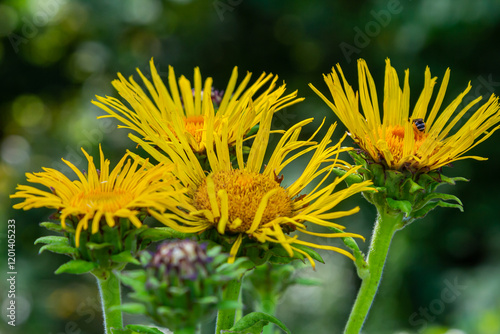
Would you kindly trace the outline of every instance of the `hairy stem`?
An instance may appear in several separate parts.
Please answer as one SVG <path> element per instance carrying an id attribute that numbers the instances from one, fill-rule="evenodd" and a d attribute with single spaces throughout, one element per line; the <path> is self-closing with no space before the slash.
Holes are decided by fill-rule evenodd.
<path id="1" fill-rule="evenodd" d="M 216 331 L 215 334 L 220 334 L 222 330 L 227 330 L 231 328 L 235 323 L 235 319 L 236 309 L 226 309 L 222 310 L 219 310 L 217 317 Z M 230 281 L 223 293 L 223 301 L 232 301 L 237 302 L 239 298 L 242 283 L 242 279 L 237 279 Z"/>
<path id="2" fill-rule="evenodd" d="M 379 210 L 369 250 L 367 261 L 369 273 L 363 280 L 355 302 L 348 320 L 344 333 L 347 334 L 358 334 L 362 328 L 380 284 L 383 270 L 394 233 L 402 226 L 403 218 L 403 214 L 390 212 L 385 208 L 378 208 Z"/>

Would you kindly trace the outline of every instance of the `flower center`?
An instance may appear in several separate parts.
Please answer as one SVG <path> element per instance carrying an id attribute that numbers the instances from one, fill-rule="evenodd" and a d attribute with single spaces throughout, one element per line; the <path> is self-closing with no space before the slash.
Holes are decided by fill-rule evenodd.
<path id="1" fill-rule="evenodd" d="M 275 192 L 268 200 L 261 219 L 260 220 L 259 227 L 279 217 L 292 215 L 292 202 L 285 189 L 280 186 L 274 179 L 259 173 L 236 169 L 237 170 L 215 172 L 211 176 L 215 186 L 212 196 L 217 198 L 219 208 L 221 208 L 221 203 L 220 196 L 217 196 L 218 191 L 222 189 L 227 192 L 228 204 L 228 223 L 226 226 L 226 231 L 235 232 L 244 232 L 250 229 L 258 210 L 260 203 L 269 192 L 274 190 Z M 210 202 L 209 191 L 206 178 L 195 192 L 195 206 L 201 210 L 208 210 L 213 211 Z"/>
<path id="2" fill-rule="evenodd" d="M 97 189 L 93 189 L 88 192 L 82 192 L 76 195 L 71 199 L 70 204 L 73 207 L 85 212 L 93 212 L 98 209 L 104 212 L 113 213 L 128 206 L 128 205 L 133 199 L 133 195 L 128 191 L 117 189 L 109 191 L 104 191 Z"/>
<path id="3" fill-rule="evenodd" d="M 401 125 L 397 125 L 393 126 L 390 126 L 386 128 L 385 140 L 390 151 L 393 156 L 395 161 L 401 161 L 404 157 L 404 151 L 403 153 L 404 144 L 405 128 Z M 427 135 L 425 132 L 421 131 L 414 127 L 413 129 L 414 139 L 414 144 L 410 154 L 418 156 L 417 153 L 420 147 L 427 137 Z"/>
<path id="4" fill-rule="evenodd" d="M 204 116 L 200 115 L 196 116 L 191 116 L 184 119 L 185 129 L 186 131 L 192 135 L 195 139 L 197 143 L 201 143 L 204 124 Z"/>

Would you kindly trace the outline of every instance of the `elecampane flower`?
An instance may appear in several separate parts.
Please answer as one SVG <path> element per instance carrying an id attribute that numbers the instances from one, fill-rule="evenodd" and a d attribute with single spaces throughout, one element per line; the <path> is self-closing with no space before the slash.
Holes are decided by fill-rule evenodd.
<path id="1" fill-rule="evenodd" d="M 360 59 L 358 63 L 359 81 L 359 92 L 354 92 L 344 76 L 340 65 L 324 78 L 334 99 L 330 101 L 311 84 L 312 89 L 324 100 L 346 126 L 355 142 L 377 162 L 383 162 L 391 169 L 407 168 L 411 170 L 434 170 L 458 160 L 470 158 L 481 160 L 486 159 L 478 156 L 464 156 L 465 153 L 486 139 L 499 128 L 500 116 L 498 98 L 492 94 L 486 103 L 482 104 L 470 117 L 464 117 L 469 110 L 480 101 L 481 97 L 474 99 L 453 116 L 462 103 L 464 97 L 471 89 L 471 84 L 439 114 L 450 76 L 450 69 L 446 71 L 442 82 L 434 102 L 430 108 L 434 87 L 436 83 L 436 77 L 432 78 L 429 68 L 426 68 L 424 87 L 415 106 L 410 114 L 409 70 L 405 71 L 404 85 L 402 91 L 396 71 L 390 64 L 389 58 L 386 62 L 383 105 L 383 118 L 381 118 L 377 93 L 374 81 L 364 60 Z M 362 113 L 359 106 L 360 101 Z"/>
<path id="2" fill-rule="evenodd" d="M 75 234 L 75 245 L 79 247 L 79 237 L 82 229 L 87 230 L 90 222 L 92 234 L 97 233 L 102 221 L 111 227 L 116 225 L 119 218 L 126 218 L 137 227 L 141 227 L 142 223 L 137 216 L 146 209 L 164 211 L 172 195 L 179 193 L 175 188 L 176 182 L 171 173 L 172 167 L 162 163 L 150 168 L 145 168 L 146 160 L 140 167 L 138 159 L 131 163 L 130 157 L 127 153 L 110 173 L 109 169 L 110 161 L 104 158 L 104 154 L 100 148 L 100 171 L 94 166 L 93 158 L 82 149 L 88 161 L 88 170 L 84 174 L 70 162 L 62 159 L 75 173 L 79 179 L 73 181 L 57 170 L 49 168 L 43 168 L 44 172 L 26 174 L 28 182 L 45 185 L 50 191 L 41 190 L 32 186 L 18 185 L 16 193 L 9 197 L 14 198 L 24 198 L 23 202 L 14 205 L 14 208 L 28 210 L 33 208 L 48 207 L 59 211 L 62 228 L 66 227 L 65 221 L 69 217 L 75 217 L 78 221 Z"/>
<path id="3" fill-rule="evenodd" d="M 230 251 L 230 262 L 234 261 L 240 247 L 244 241 L 281 244 L 291 257 L 295 251 L 307 257 L 314 267 L 313 259 L 296 245 L 336 251 L 353 258 L 351 254 L 343 249 L 327 245 L 314 244 L 300 239 L 298 235 L 290 236 L 292 231 L 328 238 L 350 236 L 361 237 L 360 235 L 349 233 L 319 233 L 308 230 L 307 222 L 320 226 L 345 229 L 331 220 L 350 215 L 358 211 L 359 207 L 346 211 L 332 211 L 339 202 L 352 195 L 369 189 L 370 181 L 361 182 L 344 189 L 336 191 L 336 187 L 346 177 L 356 172 L 357 168 L 352 168 L 345 162 L 338 159 L 339 153 L 350 149 L 341 147 L 341 142 L 328 147 L 335 126 L 330 127 L 324 139 L 317 143 L 312 140 L 316 133 L 309 139 L 304 141 L 298 140 L 302 127 L 313 120 L 309 119 L 297 124 L 284 133 L 264 168 L 264 156 L 268 145 L 273 109 L 264 111 L 259 130 L 255 138 L 245 162 L 243 152 L 243 132 L 236 137 L 236 168 L 232 164 L 226 136 L 217 137 L 212 130 L 215 125 L 212 117 L 208 118 L 207 131 L 207 156 L 212 172 L 207 175 L 185 140 L 176 141 L 167 139 L 159 139 L 152 145 L 131 134 L 131 138 L 159 161 L 173 162 L 176 167 L 174 172 L 181 182 L 188 190 L 168 209 L 172 212 L 164 214 L 152 212 L 153 216 L 166 225 L 182 232 L 193 233 L 216 229 L 220 235 L 238 236 Z M 309 152 L 315 152 L 299 178 L 287 186 L 281 186 L 282 179 L 278 176 L 284 168 L 297 158 Z M 333 167 L 340 167 L 348 170 L 344 176 L 329 184 L 326 181 Z M 315 179 L 320 179 L 316 187 L 307 194 L 301 193 Z M 221 127 L 222 133 L 227 134 L 229 126 L 225 119 Z"/>
<path id="4" fill-rule="evenodd" d="M 92 101 L 109 114 L 98 118 L 113 117 L 123 123 L 122 127 L 134 130 L 147 141 L 154 142 L 156 137 L 169 138 L 167 134 L 169 130 L 174 132 L 177 138 L 184 136 L 194 151 L 200 153 L 205 152 L 207 137 L 207 118 L 211 110 L 215 110 L 215 117 L 213 129 L 217 137 L 222 137 L 222 119 L 227 118 L 229 125 L 227 129 L 228 145 L 234 145 L 238 131 L 242 130 L 245 134 L 260 121 L 263 109 L 273 107 L 276 111 L 303 100 L 303 98 L 296 98 L 296 92 L 283 96 L 285 89 L 285 83 L 276 89 L 277 76 L 263 74 L 252 84 L 248 86 L 252 73 L 247 74 L 241 83 L 237 86 L 237 66 L 233 71 L 225 92 L 214 91 L 212 85 L 212 78 L 207 78 L 203 86 L 199 68 L 194 69 L 194 86 L 182 75 L 177 82 L 173 67 L 169 67 L 168 80 L 169 89 L 165 86 L 156 69 L 152 59 L 150 63 L 152 82 L 145 77 L 138 68 L 137 70 L 148 91 L 149 95 L 130 77 L 128 81 L 118 72 L 119 79 L 112 82 L 117 91 L 129 105 L 131 109 L 116 98 L 96 96 L 98 101 Z M 270 81 L 269 87 L 263 87 Z M 257 95 L 258 90 L 264 91 Z"/>

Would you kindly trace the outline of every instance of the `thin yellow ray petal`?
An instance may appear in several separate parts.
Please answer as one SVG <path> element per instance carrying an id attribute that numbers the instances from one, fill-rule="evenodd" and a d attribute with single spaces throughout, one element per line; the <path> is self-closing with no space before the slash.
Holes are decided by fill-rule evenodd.
<path id="1" fill-rule="evenodd" d="M 279 188 L 274 188 L 265 194 L 262 199 L 261 199 L 256 212 L 252 223 L 250 228 L 248 229 L 247 233 L 253 233 L 259 226 L 261 222 L 262 218 L 262 217 L 267 206 L 269 199 L 273 196 L 278 192 Z"/>
<path id="2" fill-rule="evenodd" d="M 229 255 L 230 255 L 229 260 L 228 258 L 228 263 L 234 263 L 235 259 L 239 249 L 242 243 L 243 235 L 241 234 L 239 234 L 236 240 L 231 248 Z"/>
<path id="3" fill-rule="evenodd" d="M 225 234 L 225 229 L 228 222 L 229 216 L 229 201 L 227 191 L 224 189 L 220 189 L 217 194 L 220 199 L 221 203 L 221 214 L 219 222 L 217 226 L 218 231 L 221 235 Z"/>

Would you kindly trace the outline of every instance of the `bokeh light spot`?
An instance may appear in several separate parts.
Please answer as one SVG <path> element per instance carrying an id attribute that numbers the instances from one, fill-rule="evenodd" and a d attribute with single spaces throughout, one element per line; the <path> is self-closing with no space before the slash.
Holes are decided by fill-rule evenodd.
<path id="1" fill-rule="evenodd" d="M 30 145 L 26 139 L 20 136 L 16 135 L 11 135 L 4 139 L 1 145 L 1 154 L 2 160 L 9 164 L 14 165 L 18 165 L 28 163 L 30 159 Z"/>
<path id="2" fill-rule="evenodd" d="M 38 96 L 32 95 L 21 95 L 15 99 L 12 105 L 12 112 L 13 118 L 17 124 L 24 128 L 31 128 L 42 125 L 43 122 L 46 117 L 49 117 L 45 106 L 42 100 Z"/>

